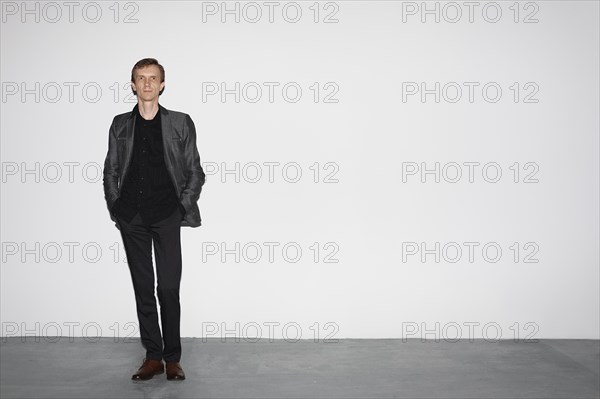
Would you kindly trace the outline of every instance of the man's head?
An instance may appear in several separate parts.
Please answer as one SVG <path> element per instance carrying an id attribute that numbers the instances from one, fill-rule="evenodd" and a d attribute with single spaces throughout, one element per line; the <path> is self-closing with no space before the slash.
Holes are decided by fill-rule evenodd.
<path id="1" fill-rule="evenodd" d="M 131 76 L 131 84 L 133 92 L 140 98 L 143 100 L 150 101 L 158 97 L 164 90 L 165 82 L 164 84 L 165 74 L 163 66 L 159 64 L 157 60 L 153 58 L 144 58 L 136 63 L 132 69 Z"/>

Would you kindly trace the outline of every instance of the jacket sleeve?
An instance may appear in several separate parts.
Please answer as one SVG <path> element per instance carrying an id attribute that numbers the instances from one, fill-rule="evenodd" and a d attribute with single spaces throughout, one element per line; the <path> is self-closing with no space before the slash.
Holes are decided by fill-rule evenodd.
<path id="1" fill-rule="evenodd" d="M 115 116 L 109 130 L 108 150 L 104 164 L 103 175 L 103 180 L 104 194 L 108 209 L 111 214 L 111 219 L 113 215 L 111 211 L 113 206 L 118 197 L 118 184 L 120 169 L 118 154 L 116 132 L 116 128 L 115 126 L 116 120 Z"/>
<path id="2" fill-rule="evenodd" d="M 187 213 L 192 207 L 198 200 L 205 180 L 205 174 L 202 168 L 196 142 L 196 132 L 194 123 L 189 115 L 185 114 L 184 135 L 186 137 L 184 150 L 186 163 L 186 184 L 182 192 L 180 199 Z"/>

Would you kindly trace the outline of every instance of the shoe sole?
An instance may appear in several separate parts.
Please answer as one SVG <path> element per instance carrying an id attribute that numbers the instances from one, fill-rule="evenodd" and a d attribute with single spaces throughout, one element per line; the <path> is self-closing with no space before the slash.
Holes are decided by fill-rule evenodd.
<path id="1" fill-rule="evenodd" d="M 133 376 L 132 375 L 132 380 L 135 381 L 146 381 L 151 379 L 156 375 L 164 374 L 165 371 L 163 370 L 161 370 L 154 373 L 154 374 L 147 378 L 141 378 Z"/>
<path id="2" fill-rule="evenodd" d="M 181 381 L 185 380 L 185 377 L 167 377 L 167 380 L 174 381 Z"/>

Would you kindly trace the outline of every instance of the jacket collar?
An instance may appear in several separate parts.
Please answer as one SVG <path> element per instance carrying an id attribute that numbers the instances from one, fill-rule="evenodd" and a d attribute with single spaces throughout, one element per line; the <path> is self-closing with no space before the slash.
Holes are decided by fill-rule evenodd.
<path id="1" fill-rule="evenodd" d="M 172 125 L 170 117 L 170 112 L 165 108 L 159 104 L 159 108 L 161 123 L 162 135 L 165 142 L 175 134 Z M 133 146 L 136 117 L 136 115 L 138 112 L 138 105 L 137 103 L 129 114 L 126 121 L 126 129 L 125 136 L 127 139 L 129 149 Z"/>

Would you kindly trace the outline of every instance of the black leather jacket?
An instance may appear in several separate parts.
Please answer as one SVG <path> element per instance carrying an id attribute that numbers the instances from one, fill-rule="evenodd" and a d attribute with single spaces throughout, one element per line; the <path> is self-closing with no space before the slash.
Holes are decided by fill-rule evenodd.
<path id="1" fill-rule="evenodd" d="M 201 166 L 196 143 L 196 133 L 194 123 L 189 115 L 181 112 L 168 110 L 159 104 L 159 112 L 161 112 L 161 124 L 164 149 L 165 164 L 180 201 L 186 212 L 180 226 L 197 227 L 201 225 L 201 217 L 197 203 L 205 180 L 205 174 Z M 111 218 L 119 229 L 118 221 L 111 210 L 115 202 L 121 193 L 122 187 L 131 159 L 135 127 L 135 118 L 137 103 L 132 111 L 115 116 L 109 130 L 108 150 L 104 164 L 103 179 L 104 194 Z"/>

